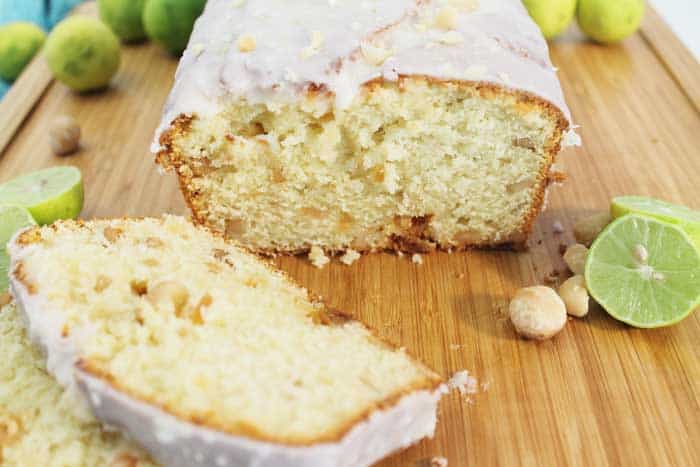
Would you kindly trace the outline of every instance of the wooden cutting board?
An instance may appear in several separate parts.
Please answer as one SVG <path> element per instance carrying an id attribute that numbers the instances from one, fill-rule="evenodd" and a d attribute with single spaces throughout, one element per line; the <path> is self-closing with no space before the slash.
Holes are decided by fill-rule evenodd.
<path id="1" fill-rule="evenodd" d="M 565 270 L 558 247 L 572 242 L 571 225 L 578 217 L 607 208 L 611 196 L 623 194 L 653 195 L 700 209 L 700 66 L 654 12 L 650 11 L 641 32 L 617 47 L 588 44 L 576 30 L 553 44 L 552 54 L 576 122 L 581 125 L 584 148 L 566 150 L 561 157 L 569 172 L 568 183 L 552 191 L 548 210 L 540 218 L 526 253 L 475 251 L 425 256 L 423 266 L 387 253 L 366 256 L 350 267 L 335 263 L 319 271 L 302 258 L 279 258 L 277 264 L 334 306 L 354 313 L 388 338 L 413 351 L 445 377 L 465 368 L 479 381 L 474 395 L 450 394 L 443 399 L 436 437 L 382 462 L 381 467 L 428 466 L 431 456 L 447 456 L 450 466 L 683 466 L 700 465 L 700 312 L 669 329 L 639 330 L 620 324 L 595 307 L 586 319 L 571 319 L 565 331 L 551 341 L 539 343 L 518 339 L 504 314 L 510 298 L 518 287 L 542 283 L 547 273 Z M 152 44 L 124 47 L 122 68 L 108 92 L 79 96 L 51 80 L 43 61 L 37 59 L 0 104 L 0 181 L 47 166 L 73 164 L 83 170 L 86 186 L 85 218 L 186 212 L 173 175 L 158 174 L 148 149 L 178 62 Z M 81 124 L 84 137 L 81 152 L 66 160 L 52 155 L 46 136 L 51 120 L 59 114 L 73 114 Z M 562 221 L 567 233 L 555 235 L 551 225 Z"/>

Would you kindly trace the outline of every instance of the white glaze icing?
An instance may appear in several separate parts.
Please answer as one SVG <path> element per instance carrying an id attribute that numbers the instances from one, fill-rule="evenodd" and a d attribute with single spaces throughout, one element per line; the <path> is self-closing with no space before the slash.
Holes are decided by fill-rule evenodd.
<path id="1" fill-rule="evenodd" d="M 209 116 L 218 112 L 231 99 L 243 97 L 252 103 L 266 103 L 271 109 L 282 103 L 297 101 L 311 84 L 321 87 L 335 95 L 336 108 L 342 109 L 350 104 L 363 84 L 376 78 L 395 79 L 400 75 L 421 75 L 443 80 L 479 81 L 534 94 L 555 105 L 570 119 L 555 70 L 550 61 L 547 44 L 519 0 L 247 0 L 243 2 L 228 0 L 209 0 L 203 14 L 197 22 L 176 74 L 176 80 L 152 149 L 159 150 L 158 137 L 179 114 Z M 452 28 L 448 30 L 436 26 L 435 17 L 446 8 L 452 8 L 457 15 Z M 238 49 L 238 38 L 249 35 L 255 39 L 255 49 L 246 53 Z"/>
<path id="2" fill-rule="evenodd" d="M 42 348 L 47 359 L 47 371 L 80 403 L 76 406 L 87 415 L 90 411 L 111 429 L 119 429 L 147 449 L 158 462 L 171 467 L 226 467 L 357 467 L 368 466 L 395 451 L 406 447 L 424 438 L 433 436 L 437 419 L 437 407 L 440 397 L 448 391 L 444 384 L 434 391 L 415 391 L 405 396 L 389 409 L 374 412 L 364 421 L 355 425 L 339 442 L 300 446 L 291 446 L 259 441 L 239 436 L 230 435 L 186 422 L 117 390 L 106 382 L 76 368 L 81 343 L 89 329 L 72 328 L 69 338 L 62 337 L 63 321 L 59 312 L 52 312 L 50 304 L 40 293 L 30 294 L 24 283 L 11 273 L 10 288 L 18 309 L 25 320 L 30 339 Z M 18 232 L 7 247 L 11 258 L 11 272 L 17 264 L 38 245 L 17 245 L 15 241 L 22 232 Z"/>
<path id="3" fill-rule="evenodd" d="M 78 370 L 77 381 L 84 394 L 99 394 L 102 404 L 91 407 L 98 418 L 121 429 L 145 447 L 157 461 L 167 466 L 178 467 L 204 466 L 307 467 L 359 467 L 368 466 L 394 451 L 408 446 L 425 437 L 432 437 L 434 433 L 438 401 L 447 390 L 444 385 L 434 392 L 420 391 L 405 396 L 394 406 L 387 410 L 375 412 L 365 421 L 357 425 L 338 442 L 298 447 L 258 441 L 238 436 L 231 436 L 182 421 L 154 407 L 132 398 L 116 390 L 107 383 Z"/>

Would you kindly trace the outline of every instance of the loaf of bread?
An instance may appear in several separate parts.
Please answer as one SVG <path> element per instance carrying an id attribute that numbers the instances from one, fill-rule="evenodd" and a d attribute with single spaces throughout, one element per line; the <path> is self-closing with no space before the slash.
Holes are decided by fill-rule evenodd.
<path id="1" fill-rule="evenodd" d="M 107 424 L 121 428 L 164 465 L 189 467 L 193 465 L 278 467 L 307 466 L 364 466 L 434 433 L 437 403 L 444 389 L 441 378 L 406 353 L 380 340 L 372 331 L 348 315 L 328 307 L 265 262 L 180 217 L 167 216 L 159 219 L 64 222 L 23 231 L 8 246 L 11 262 L 11 289 L 17 304 L 26 317 L 31 336 L 47 351 L 48 370 L 61 385 L 82 395 L 96 416 Z"/>
<path id="2" fill-rule="evenodd" d="M 0 465 L 7 467 L 155 467 L 146 454 L 118 433 L 105 430 L 95 418 L 79 406 L 72 394 L 65 391 L 52 377 L 47 374 L 43 356 L 38 348 L 30 343 L 20 316 L 14 305 L 10 304 L 0 309 L 0 399 Z"/>
<path id="3" fill-rule="evenodd" d="M 182 190 L 196 221 L 234 238 L 247 248 L 262 253 L 300 253 L 317 246 L 326 252 L 392 250 L 416 253 L 481 246 L 523 246 L 545 201 L 546 188 L 554 176 L 549 171 L 561 146 L 576 140 L 555 70 L 550 61 L 546 42 L 519 0 L 249 0 L 242 2 L 209 0 L 182 59 L 154 146 L 160 166 L 177 172 Z"/>

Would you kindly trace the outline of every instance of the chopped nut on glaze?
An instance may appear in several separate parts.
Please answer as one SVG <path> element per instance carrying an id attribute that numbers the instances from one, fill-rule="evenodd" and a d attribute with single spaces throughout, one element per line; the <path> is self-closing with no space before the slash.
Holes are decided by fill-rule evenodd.
<path id="1" fill-rule="evenodd" d="M 238 50 L 243 53 L 251 52 L 255 50 L 257 46 L 255 37 L 249 34 L 243 34 L 238 38 L 237 43 Z"/>
<path id="2" fill-rule="evenodd" d="M 454 29 L 457 24 L 458 18 L 458 13 L 453 7 L 448 6 L 441 9 L 437 14 L 435 18 L 434 26 L 440 29 L 449 30 Z"/>
<path id="3" fill-rule="evenodd" d="M 389 49 L 374 45 L 368 42 L 362 42 L 360 46 L 363 57 L 368 64 L 375 66 L 379 66 L 383 64 L 393 53 L 392 49 Z"/>
<path id="4" fill-rule="evenodd" d="M 510 319 L 516 330 L 521 336 L 532 339 L 543 340 L 551 338 L 563 329 L 567 320 L 567 314 L 565 304 L 553 289 L 543 286 L 535 286 L 518 290 L 509 305 L 509 311 Z"/>

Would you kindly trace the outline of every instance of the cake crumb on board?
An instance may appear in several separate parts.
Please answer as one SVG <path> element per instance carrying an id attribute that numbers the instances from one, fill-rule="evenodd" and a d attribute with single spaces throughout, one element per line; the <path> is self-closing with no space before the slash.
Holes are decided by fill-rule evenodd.
<path id="1" fill-rule="evenodd" d="M 453 374 L 447 383 L 449 388 L 452 390 L 458 390 L 462 396 L 474 394 L 478 392 L 478 383 L 477 379 L 470 375 L 467 370 L 462 370 Z"/>
<path id="2" fill-rule="evenodd" d="M 358 260 L 361 256 L 357 251 L 350 249 L 349 249 L 340 257 L 340 261 L 344 264 L 349 266 L 351 265 Z"/>
<path id="3" fill-rule="evenodd" d="M 327 265 L 331 260 L 325 255 L 324 250 L 317 246 L 312 246 L 308 255 L 308 257 L 311 262 L 315 267 L 320 269 Z"/>
<path id="4" fill-rule="evenodd" d="M 421 265 L 423 264 L 423 259 L 421 255 L 416 253 L 415 255 L 414 253 L 411 259 L 414 264 Z"/>
<path id="5" fill-rule="evenodd" d="M 447 467 L 448 465 L 448 461 L 445 457 L 441 456 L 436 456 L 431 459 L 430 463 L 430 467 Z"/>

